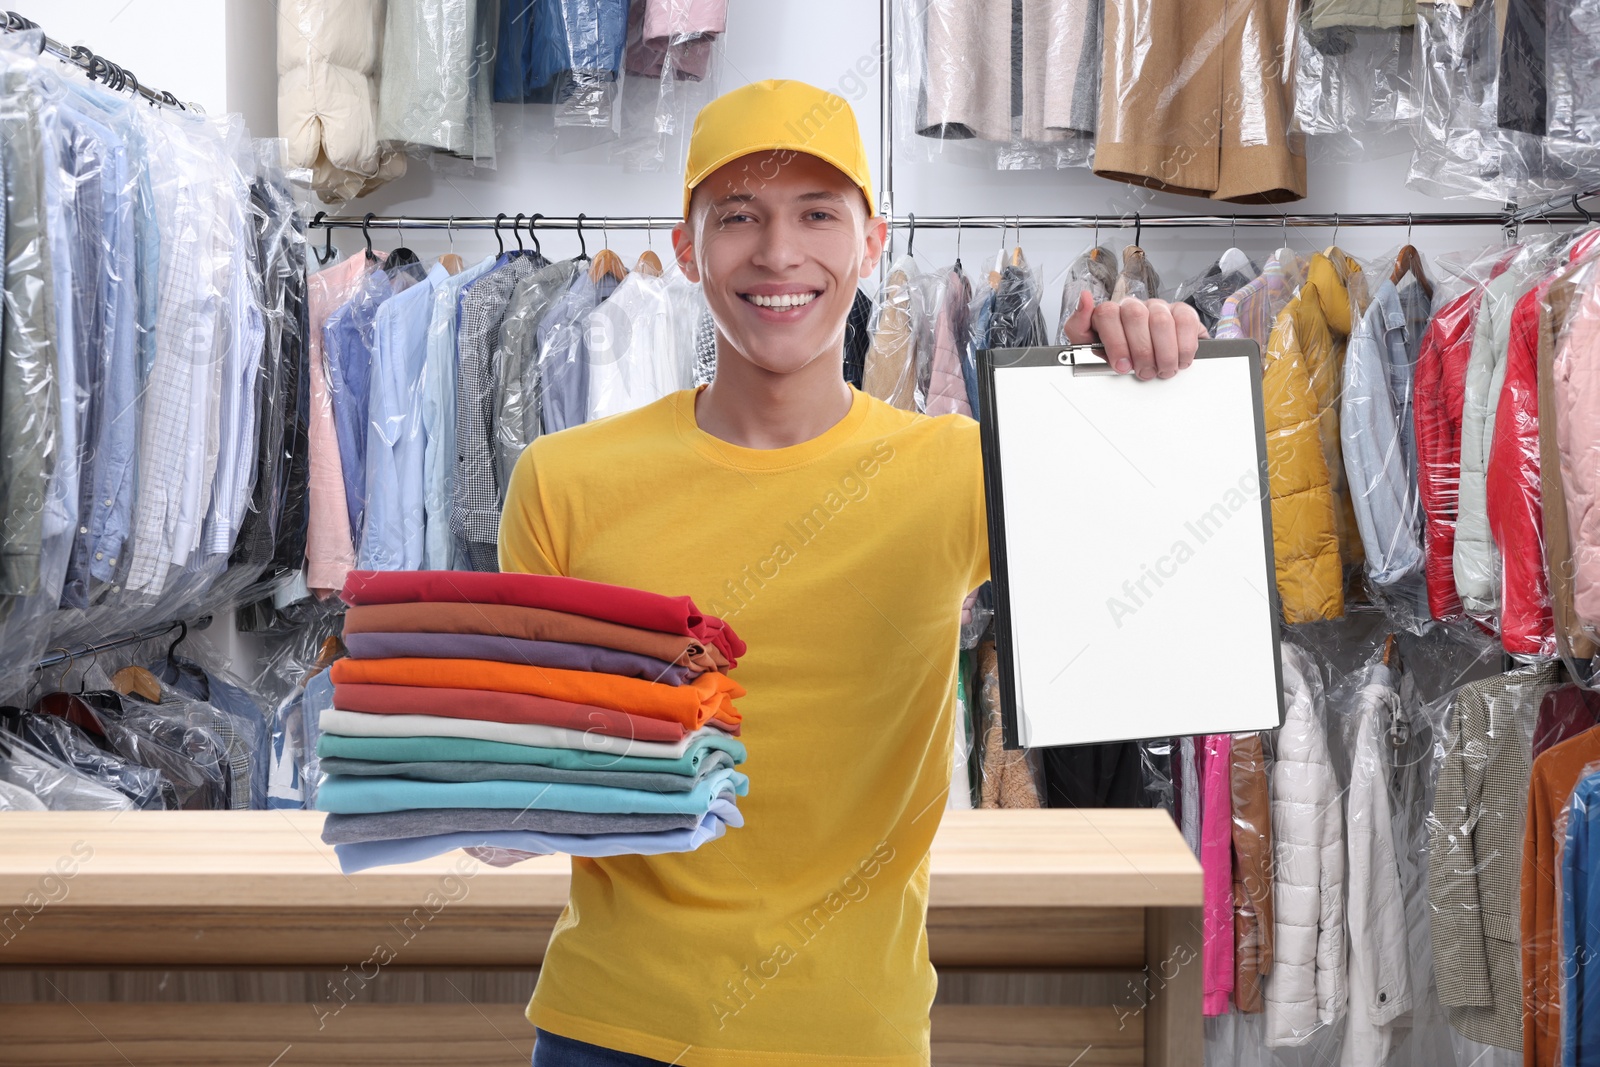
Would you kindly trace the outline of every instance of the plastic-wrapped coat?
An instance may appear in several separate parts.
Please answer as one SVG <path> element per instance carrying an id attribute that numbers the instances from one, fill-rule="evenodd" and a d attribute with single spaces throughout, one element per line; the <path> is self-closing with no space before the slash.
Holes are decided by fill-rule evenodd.
<path id="1" fill-rule="evenodd" d="M 1302 290 L 1282 311 L 1273 329 L 1263 364 L 1263 396 L 1277 582 L 1285 620 L 1294 623 L 1341 617 L 1344 611 L 1343 565 L 1361 560 L 1362 552 L 1345 479 L 1340 443 L 1338 398 L 1345 348 L 1352 323 L 1352 306 L 1365 304 L 1359 264 L 1337 251 L 1338 263 L 1321 254 L 1312 258 Z"/>
<path id="2" fill-rule="evenodd" d="M 1271 770 L 1272 830 L 1275 848 L 1274 885 L 1274 966 L 1264 982 L 1266 1044 L 1271 1047 L 1304 1045 L 1319 1028 L 1337 1022 L 1346 1007 L 1345 840 L 1339 782 L 1332 763 L 1320 707 L 1323 686 L 1316 666 L 1305 651 L 1285 642 L 1281 649 L 1286 717 L 1277 739 L 1277 758 Z"/>
<path id="3" fill-rule="evenodd" d="M 405 173 L 405 157 L 380 143 L 377 134 L 377 81 L 384 12 L 383 0 L 283 0 L 278 5 L 278 40 L 277 45 L 279 132 L 288 141 L 288 166 L 311 169 L 313 189 L 326 201 L 335 202 L 362 196 Z"/>
<path id="4" fill-rule="evenodd" d="M 1457 591 L 1468 614 L 1488 617 L 1498 608 L 1499 559 L 1489 531 L 1486 490 L 1490 443 L 1494 435 L 1497 406 L 1504 380 L 1512 314 L 1522 278 L 1510 270 L 1487 284 L 1477 319 L 1470 358 L 1466 368 L 1462 414 L 1458 512 L 1454 548 L 1454 571 Z"/>
<path id="5" fill-rule="evenodd" d="M 1414 413 L 1418 456 L 1418 488 L 1424 516 L 1425 546 L 1425 571 L 1430 613 L 1439 621 L 1461 617 L 1462 605 L 1456 590 L 1453 563 L 1459 500 L 1460 455 L 1464 381 L 1482 290 L 1474 287 L 1449 302 L 1435 314 L 1425 333 L 1415 369 Z"/>
<path id="6" fill-rule="evenodd" d="M 1508 653 L 1554 655 L 1556 650 L 1549 586 L 1546 574 L 1541 499 L 1537 356 L 1540 313 L 1549 285 L 1548 279 L 1521 297 L 1513 310 L 1503 386 L 1499 394 L 1486 478 L 1486 507 L 1489 526 L 1502 560 L 1500 593 L 1502 645 Z"/>
<path id="7" fill-rule="evenodd" d="M 1561 473 L 1566 499 L 1571 547 L 1574 610 L 1579 621 L 1592 633 L 1600 624 L 1600 364 L 1593 355 L 1600 342 L 1600 284 L 1591 279 L 1574 308 L 1554 361 L 1557 442 L 1561 459 Z"/>

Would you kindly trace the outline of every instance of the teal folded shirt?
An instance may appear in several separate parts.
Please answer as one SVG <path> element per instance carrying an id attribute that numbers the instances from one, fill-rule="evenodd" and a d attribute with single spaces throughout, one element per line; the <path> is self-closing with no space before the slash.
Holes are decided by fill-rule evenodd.
<path id="1" fill-rule="evenodd" d="M 682 756 L 674 759 L 615 755 L 583 750 L 561 749 L 468 738 L 424 736 L 402 737 L 358 737 L 323 733 L 318 743 L 318 756 L 397 762 L 431 762 L 448 761 L 514 763 L 548 766 L 573 770 L 610 770 L 698 775 L 706 754 L 714 750 L 728 752 L 736 765 L 746 760 L 745 746 L 736 738 L 711 731 L 692 741 Z"/>
<path id="2" fill-rule="evenodd" d="M 723 793 L 747 795 L 749 778 L 737 771 L 726 768 L 710 773 L 689 792 L 663 793 L 599 786 L 501 780 L 482 782 L 434 782 L 385 777 L 328 775 L 317 792 L 317 809 L 333 813 L 356 814 L 411 810 L 462 808 L 542 809 L 595 813 L 705 813 L 716 796 Z"/>

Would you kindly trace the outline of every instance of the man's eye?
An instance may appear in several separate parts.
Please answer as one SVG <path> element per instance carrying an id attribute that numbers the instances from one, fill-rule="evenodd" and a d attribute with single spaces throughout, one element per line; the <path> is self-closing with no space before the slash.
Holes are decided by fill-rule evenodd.
<path id="1" fill-rule="evenodd" d="M 814 221 L 827 221 L 833 218 L 832 214 L 824 210 L 817 210 L 808 214 L 808 218 Z"/>
<path id="2" fill-rule="evenodd" d="M 750 216 L 743 213 L 738 213 L 726 216 L 723 219 L 724 224 L 736 222 L 750 221 Z"/>

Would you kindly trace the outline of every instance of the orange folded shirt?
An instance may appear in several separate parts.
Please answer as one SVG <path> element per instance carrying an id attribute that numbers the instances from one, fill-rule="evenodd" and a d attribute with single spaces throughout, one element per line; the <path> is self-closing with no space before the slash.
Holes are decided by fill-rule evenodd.
<path id="1" fill-rule="evenodd" d="M 681 723 L 690 730 L 698 729 L 711 717 L 730 724 L 739 724 L 742 718 L 731 702 L 747 692 L 725 674 L 707 671 L 688 683 L 676 686 L 608 674 L 481 660 L 417 658 L 369 659 L 346 658 L 334 662 L 330 677 L 335 684 L 353 683 L 452 688 L 524 693 Z"/>

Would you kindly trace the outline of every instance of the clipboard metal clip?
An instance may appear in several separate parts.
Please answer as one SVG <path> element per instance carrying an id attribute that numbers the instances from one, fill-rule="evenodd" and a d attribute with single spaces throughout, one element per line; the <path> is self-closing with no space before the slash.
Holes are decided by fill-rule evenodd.
<path id="1" fill-rule="evenodd" d="M 1104 359 L 1104 346 L 1100 344 L 1065 345 L 1057 350 L 1057 362 L 1072 368 L 1074 376 L 1108 374 L 1113 373 L 1112 367 Z M 1080 362 L 1080 356 L 1087 356 L 1091 353 L 1100 358 L 1086 359 Z"/>

